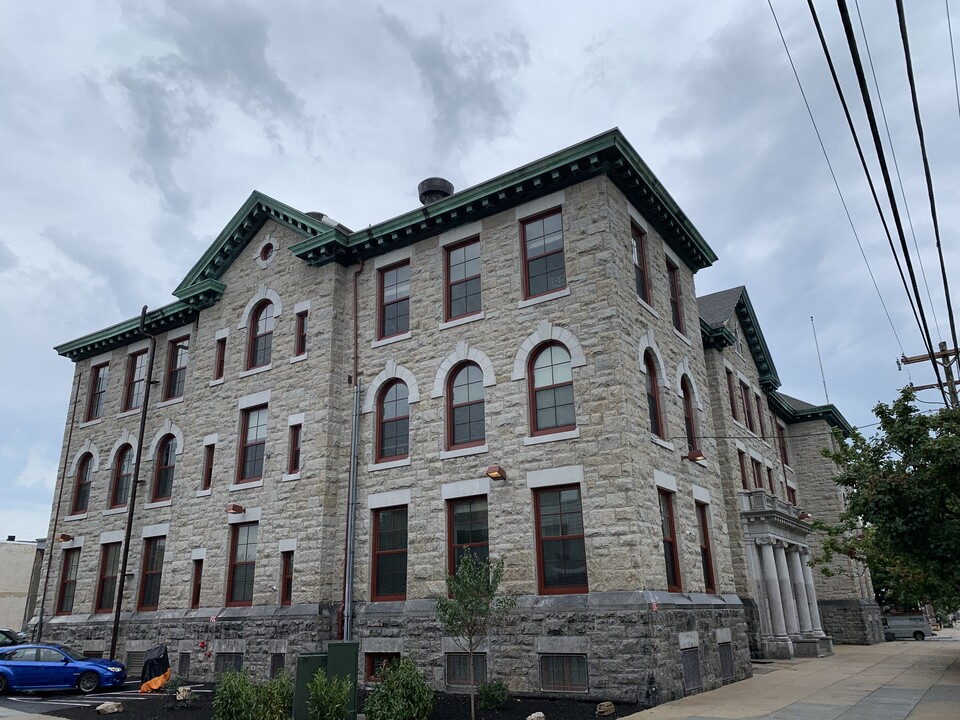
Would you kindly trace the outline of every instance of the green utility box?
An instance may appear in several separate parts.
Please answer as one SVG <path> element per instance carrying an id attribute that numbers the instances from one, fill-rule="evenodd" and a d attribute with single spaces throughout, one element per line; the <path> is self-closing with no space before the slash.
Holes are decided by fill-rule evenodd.
<path id="1" fill-rule="evenodd" d="M 296 667 L 293 706 L 293 720 L 309 720 L 308 700 L 309 696 L 308 683 L 319 670 L 327 670 L 327 654 L 321 653 L 299 654 Z"/>
<path id="2" fill-rule="evenodd" d="M 319 670 L 323 670 L 331 677 L 345 677 L 351 681 L 351 691 L 344 720 L 357 720 L 357 682 L 359 642 L 329 642 L 326 653 L 317 653 L 301 654 L 297 660 L 293 704 L 293 720 L 309 720 L 309 709 L 308 704 L 309 694 L 308 683 Z"/>

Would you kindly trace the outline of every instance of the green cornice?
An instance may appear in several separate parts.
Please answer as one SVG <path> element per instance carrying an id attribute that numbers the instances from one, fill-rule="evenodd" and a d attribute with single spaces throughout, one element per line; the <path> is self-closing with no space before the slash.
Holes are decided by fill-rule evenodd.
<path id="1" fill-rule="evenodd" d="M 726 347 L 735 345 L 735 337 L 731 331 L 724 326 L 713 327 L 701 318 L 700 322 L 701 336 L 704 347 L 720 350 Z"/>
<path id="2" fill-rule="evenodd" d="M 759 381 L 762 388 L 769 392 L 776 390 L 781 384 L 769 350 L 757 319 L 745 287 L 736 306 L 736 312 L 745 336 L 744 339 L 750 349 L 753 358 L 759 373 Z"/>
<path id="3" fill-rule="evenodd" d="M 770 391 L 768 395 L 769 405 L 779 417 L 789 423 L 797 423 L 815 420 L 824 420 L 832 427 L 840 429 L 846 437 L 850 435 L 853 428 L 833 404 L 829 404 L 798 409 L 789 404 L 778 391 Z"/>

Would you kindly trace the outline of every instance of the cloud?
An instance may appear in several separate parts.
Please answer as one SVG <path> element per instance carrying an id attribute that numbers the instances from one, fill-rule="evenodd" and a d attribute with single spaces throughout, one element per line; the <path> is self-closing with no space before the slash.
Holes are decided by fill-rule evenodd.
<path id="1" fill-rule="evenodd" d="M 440 16 L 440 28 L 435 32 L 416 36 L 408 23 L 380 9 L 378 15 L 387 32 L 407 51 L 416 68 L 434 111 L 433 121 L 436 148 L 444 156 L 477 142 L 492 140 L 508 132 L 519 105 L 517 95 L 521 92 L 514 80 L 520 70 L 531 61 L 527 38 L 516 29 L 485 40 L 471 41 L 458 37 L 450 21 Z"/>
<path id="2" fill-rule="evenodd" d="M 0 273 L 17 268 L 19 261 L 18 256 L 14 253 L 4 241 L 0 238 Z"/>
<path id="3" fill-rule="evenodd" d="M 31 446 L 27 452 L 26 464 L 12 482 L 18 488 L 38 489 L 50 491 L 55 487 L 58 469 L 54 453 L 46 452 L 36 446 Z"/>

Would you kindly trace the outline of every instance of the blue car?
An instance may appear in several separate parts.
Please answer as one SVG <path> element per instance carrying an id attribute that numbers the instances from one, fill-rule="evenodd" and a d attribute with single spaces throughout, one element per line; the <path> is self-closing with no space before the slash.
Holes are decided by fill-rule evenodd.
<path id="1" fill-rule="evenodd" d="M 90 693 L 100 688 L 120 687 L 125 683 L 127 674 L 125 666 L 116 660 L 85 657 L 76 651 L 64 645 L 30 644 L 0 650 L 0 694 L 13 690 L 21 691 L 78 689 L 83 693 Z"/>

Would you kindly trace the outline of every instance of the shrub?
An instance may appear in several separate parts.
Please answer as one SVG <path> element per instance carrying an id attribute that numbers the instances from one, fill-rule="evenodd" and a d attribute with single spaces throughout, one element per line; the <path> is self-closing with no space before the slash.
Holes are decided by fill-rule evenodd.
<path id="1" fill-rule="evenodd" d="M 507 690 L 506 686 L 502 680 L 498 680 L 491 682 L 484 682 L 480 684 L 478 688 L 479 704 L 481 709 L 490 710 L 495 710 L 501 708 L 505 705 L 507 698 Z"/>
<path id="2" fill-rule="evenodd" d="M 311 720 L 343 720 L 344 715 L 349 701 L 352 684 L 349 678 L 329 677 L 322 669 L 317 671 L 308 684 L 308 709 Z"/>
<path id="3" fill-rule="evenodd" d="M 286 673 L 280 673 L 274 678 L 261 684 L 254 685 L 253 716 L 257 720 L 286 720 L 290 717 L 293 691 L 293 682 L 291 676 Z"/>
<path id="4" fill-rule="evenodd" d="M 410 658 L 402 658 L 383 668 L 380 683 L 368 697 L 364 705 L 364 710 L 367 720 L 427 720 L 433 706 L 434 699 L 433 692 Z"/>
<path id="5" fill-rule="evenodd" d="M 254 689 L 247 675 L 239 671 L 228 671 L 220 674 L 214 697 L 214 720 L 250 720 L 254 707 Z"/>

